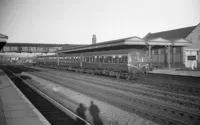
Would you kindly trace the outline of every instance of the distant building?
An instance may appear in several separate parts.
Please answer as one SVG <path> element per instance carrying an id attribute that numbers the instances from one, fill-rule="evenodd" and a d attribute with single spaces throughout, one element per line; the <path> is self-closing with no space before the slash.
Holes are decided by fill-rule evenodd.
<path id="1" fill-rule="evenodd" d="M 0 52 L 1 50 L 4 46 L 6 43 L 8 39 L 8 36 L 2 35 L 4 34 L 0 34 Z"/>
<path id="2" fill-rule="evenodd" d="M 96 44 L 97 38 L 96 40 L 96 35 L 93 35 L 92 40 L 92 44 Z"/>

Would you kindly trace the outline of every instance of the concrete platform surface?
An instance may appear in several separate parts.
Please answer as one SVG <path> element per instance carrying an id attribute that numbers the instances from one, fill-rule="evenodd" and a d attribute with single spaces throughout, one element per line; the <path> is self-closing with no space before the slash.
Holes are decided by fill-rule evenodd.
<path id="1" fill-rule="evenodd" d="M 200 77 L 200 71 L 178 71 L 175 69 L 169 69 L 171 70 L 167 69 L 156 69 L 152 71 L 149 72 L 152 73 L 165 74 L 178 75 L 187 76 L 191 76 Z"/>
<path id="2" fill-rule="evenodd" d="M 0 70 L 0 100 L 1 98 L 0 105 L 0 116 L 1 116 L 0 120 L 0 124 L 3 125 L 51 125 L 46 120 L 39 112 L 27 99 L 16 87 L 8 78 L 2 70 Z"/>

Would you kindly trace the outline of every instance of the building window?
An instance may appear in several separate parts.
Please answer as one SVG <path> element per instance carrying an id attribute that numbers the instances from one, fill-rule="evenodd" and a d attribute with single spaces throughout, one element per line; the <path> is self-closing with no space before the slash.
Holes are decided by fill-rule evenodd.
<path id="1" fill-rule="evenodd" d="M 159 54 L 158 53 L 158 49 L 155 49 L 154 52 L 155 55 Z"/>
<path id="2" fill-rule="evenodd" d="M 176 47 L 175 49 L 175 53 L 180 53 L 181 51 L 181 47 Z"/>

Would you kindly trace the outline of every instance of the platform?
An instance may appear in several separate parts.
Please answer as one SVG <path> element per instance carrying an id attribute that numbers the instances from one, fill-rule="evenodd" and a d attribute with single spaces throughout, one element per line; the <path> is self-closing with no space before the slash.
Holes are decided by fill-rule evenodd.
<path id="1" fill-rule="evenodd" d="M 169 69 L 171 70 L 167 69 L 155 69 L 152 71 L 150 71 L 150 73 L 165 74 L 174 75 L 189 76 L 200 77 L 200 71 L 179 71 L 175 69 Z"/>
<path id="2" fill-rule="evenodd" d="M 30 102 L 8 78 L 4 72 L 0 69 L 0 125 L 50 125 L 48 122 L 39 112 Z"/>

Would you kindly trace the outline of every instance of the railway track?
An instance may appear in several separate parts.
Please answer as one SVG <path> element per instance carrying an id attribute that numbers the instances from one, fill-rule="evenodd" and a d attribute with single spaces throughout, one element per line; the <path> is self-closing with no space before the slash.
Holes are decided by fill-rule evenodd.
<path id="1" fill-rule="evenodd" d="M 149 85 L 150 82 L 151 84 L 152 85 L 148 87 L 153 88 L 165 91 L 173 92 L 181 94 L 186 94 L 200 97 L 200 88 L 191 87 L 187 86 L 183 86 L 169 83 L 171 82 L 170 80 L 166 81 L 164 80 L 162 81 L 159 81 L 151 79 L 140 79 L 139 82 L 140 84 L 144 84 Z M 163 81 L 165 82 L 163 84 Z"/>
<path id="2" fill-rule="evenodd" d="M 115 89 L 124 91 L 133 93 L 137 95 L 140 95 L 157 99 L 167 102 L 173 103 L 182 106 L 195 109 L 194 110 L 194 112 L 200 112 L 200 98 L 192 97 L 190 96 L 173 93 L 158 91 L 154 89 L 148 89 L 143 87 L 143 88 L 136 86 L 131 85 L 127 83 L 128 84 L 124 83 L 124 84 L 118 82 L 94 77 L 90 77 L 89 81 L 88 78 L 88 76 L 78 75 L 74 74 L 72 75 L 68 73 L 58 72 L 51 72 L 50 70 L 50 73 L 55 75 L 59 75 L 63 77 L 68 77 L 79 80 L 83 80 L 99 86 L 105 86 L 111 88 L 115 88 Z M 45 71 L 44 73 L 40 72 L 44 75 L 45 75 Z M 105 82 L 102 82 L 103 81 Z"/>
<path id="3" fill-rule="evenodd" d="M 199 114 L 194 114 L 196 113 L 184 111 L 180 109 L 176 109 L 168 106 L 150 102 L 147 101 L 142 99 L 136 98 L 126 97 L 128 96 L 119 93 L 103 89 L 91 87 L 91 85 L 86 85 L 80 84 L 80 80 L 76 80 L 72 78 L 71 80 L 62 77 L 60 77 L 53 75 L 49 75 L 41 74 L 37 73 L 38 76 L 51 81 L 62 85 L 66 87 L 85 94 L 99 99 L 103 101 L 105 101 L 126 110 L 131 111 L 146 118 L 159 123 L 163 124 L 198 124 L 200 123 L 200 119 Z M 70 81 L 67 85 L 64 81 Z M 88 82 L 83 79 L 82 78 L 82 82 Z"/>
<path id="4" fill-rule="evenodd" d="M 109 103 L 121 108 L 130 112 L 130 111 L 141 116 L 145 118 L 161 124 L 171 124 L 169 125 L 176 124 L 181 124 L 179 125 L 186 124 L 196 125 L 200 124 L 200 117 L 198 113 L 194 113 L 189 111 L 187 111 L 161 104 L 150 102 L 149 101 L 124 95 L 117 92 L 115 92 L 103 89 L 91 87 L 91 85 L 86 85 L 81 84 L 81 87 L 78 81 L 82 80 L 81 81 L 86 83 L 90 82 L 85 79 L 80 79 L 82 78 L 75 76 L 79 79 L 71 78 L 71 81 L 69 80 L 70 78 L 63 77 L 61 74 L 60 78 L 56 72 L 57 75 L 53 74 L 49 76 L 47 74 L 40 74 L 38 71 L 35 75 L 41 76 L 45 79 L 62 85 L 74 90 L 98 99 Z M 67 85 L 64 81 L 70 81 Z M 97 85 L 100 82 L 96 82 Z M 95 83 L 94 79 L 92 82 Z M 105 83 L 108 84 L 108 83 L 109 82 Z M 68 84 L 71 83 L 70 85 Z"/>
<path id="5" fill-rule="evenodd" d="M 179 79 L 177 80 L 183 79 L 182 82 L 184 82 L 188 81 L 188 83 L 193 82 L 194 84 L 194 80 L 197 84 L 198 83 L 200 82 L 200 78 L 193 77 L 189 78 L 186 76 L 178 76 L 158 74 L 151 74 L 150 72 L 150 75 L 146 77 L 138 78 L 139 79 L 130 80 L 128 81 L 134 82 L 141 83 L 139 84 L 149 85 L 149 88 L 152 88 L 164 91 L 177 93 L 180 94 L 184 94 L 196 96 L 200 97 L 200 86 L 198 87 L 195 86 L 191 87 L 190 85 L 186 84 L 183 85 L 174 83 L 173 79 L 174 80 Z M 55 67 L 48 67 L 55 70 L 60 70 L 63 68 L 58 68 L 58 69 Z M 107 76 L 100 76 L 104 78 L 110 78 Z M 120 80 L 125 81 L 124 79 L 120 79 Z M 172 77 L 171 79 L 168 77 Z M 70 72 L 72 72 L 71 70 Z M 186 81 L 183 81 L 184 80 Z"/>
<path id="6" fill-rule="evenodd" d="M 36 71 L 33 69 L 24 69 L 26 68 L 20 69 L 15 67 L 12 69 L 10 66 L 9 69 L 5 68 L 6 67 L 2 68 L 2 69 L 6 74 L 20 90 L 30 101 L 41 113 L 49 122 L 52 125 L 68 125 L 66 124 L 74 125 L 78 125 L 76 121 L 68 116 L 62 111 L 58 108 L 56 107 L 42 96 L 32 89 L 31 87 L 24 83 L 25 82 L 14 74 L 23 71 Z M 15 72 L 13 74 L 12 70 L 13 71 Z"/>

